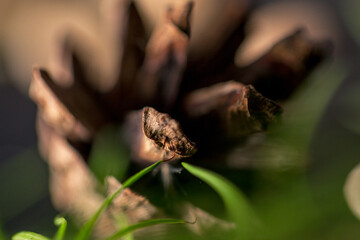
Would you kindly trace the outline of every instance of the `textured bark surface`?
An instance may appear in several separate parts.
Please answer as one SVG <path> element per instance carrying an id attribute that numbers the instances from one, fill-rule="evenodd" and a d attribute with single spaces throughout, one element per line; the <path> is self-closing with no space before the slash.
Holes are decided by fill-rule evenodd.
<path id="1" fill-rule="evenodd" d="M 145 107 L 143 110 L 143 129 L 145 136 L 155 142 L 159 147 L 171 152 L 182 157 L 189 157 L 193 155 L 197 150 L 194 143 L 189 140 L 185 135 L 180 127 L 180 125 L 177 121 L 173 119 L 167 114 L 161 113 L 150 107 Z"/>

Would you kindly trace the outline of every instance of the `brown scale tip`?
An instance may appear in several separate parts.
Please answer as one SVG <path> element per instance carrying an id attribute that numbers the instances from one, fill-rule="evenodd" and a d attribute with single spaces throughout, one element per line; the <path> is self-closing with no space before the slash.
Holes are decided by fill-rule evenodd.
<path id="1" fill-rule="evenodd" d="M 190 18 L 194 3 L 193 1 L 188 1 L 188 2 L 175 8 L 170 8 L 168 9 L 168 13 L 173 24 L 186 34 L 190 36 Z"/>
<path id="2" fill-rule="evenodd" d="M 150 107 L 143 107 L 143 131 L 146 137 L 150 139 L 160 148 L 174 153 L 174 156 L 169 159 L 170 160 L 175 157 L 175 154 L 182 157 L 189 157 L 196 153 L 197 150 L 194 143 L 189 140 L 184 133 L 181 128 L 180 124 L 175 119 L 171 118 L 168 114 L 159 112 L 154 109 Z"/>

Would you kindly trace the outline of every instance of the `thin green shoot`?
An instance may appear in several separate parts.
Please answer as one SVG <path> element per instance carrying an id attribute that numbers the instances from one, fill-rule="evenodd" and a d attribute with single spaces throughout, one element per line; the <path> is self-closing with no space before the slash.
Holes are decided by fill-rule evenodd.
<path id="1" fill-rule="evenodd" d="M 91 232 L 94 227 L 97 220 L 102 212 L 111 204 L 115 197 L 119 194 L 126 188 L 130 186 L 141 178 L 145 175 L 153 170 L 164 161 L 159 161 L 142 170 L 136 174 L 132 176 L 127 180 L 124 183 L 120 188 L 111 195 L 107 197 L 103 203 L 97 211 L 84 225 L 80 230 L 77 235 L 76 234 L 75 240 L 85 240 L 89 239 Z"/>
<path id="2" fill-rule="evenodd" d="M 248 239 L 251 230 L 254 230 L 254 226 L 258 221 L 255 215 L 247 201 L 243 193 L 233 184 L 229 181 L 223 177 L 215 173 L 208 170 L 202 168 L 196 167 L 187 163 L 183 162 L 182 164 L 184 168 L 192 174 L 200 179 L 206 183 L 216 191 L 222 199 L 224 203 L 228 215 L 231 221 L 232 221 L 236 224 L 236 228 L 235 233 L 238 239 Z"/>
<path id="3" fill-rule="evenodd" d="M 54 221 L 54 224 L 59 227 L 53 239 L 56 240 L 63 240 L 66 232 L 67 225 L 67 221 L 62 217 L 56 217 Z"/>

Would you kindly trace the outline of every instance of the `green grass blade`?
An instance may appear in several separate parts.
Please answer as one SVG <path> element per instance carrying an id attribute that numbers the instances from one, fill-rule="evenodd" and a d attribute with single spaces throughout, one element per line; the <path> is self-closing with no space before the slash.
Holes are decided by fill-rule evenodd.
<path id="1" fill-rule="evenodd" d="M 186 221 L 178 219 L 150 219 L 152 220 L 143 221 L 133 225 L 127 227 L 120 230 L 108 238 L 106 239 L 109 240 L 115 240 L 127 234 L 139 229 L 155 225 L 162 224 L 174 224 L 187 223 Z"/>
<path id="2" fill-rule="evenodd" d="M 137 173 L 124 182 L 121 188 L 114 192 L 111 196 L 107 197 L 96 213 L 88 220 L 80 230 L 76 237 L 75 236 L 75 240 L 87 240 L 90 236 L 92 230 L 96 222 L 100 215 L 111 203 L 115 197 L 119 194 L 126 188 L 130 186 L 145 175 L 146 174 L 150 172 L 163 162 L 164 161 L 159 161 L 155 163 Z"/>
<path id="3" fill-rule="evenodd" d="M 50 240 L 50 239 L 46 237 L 36 233 L 24 231 L 16 234 L 12 237 L 12 240 Z"/>
<path id="4" fill-rule="evenodd" d="M 124 182 L 122 187 L 125 188 L 129 187 L 130 186 L 137 181 L 142 177 L 153 170 L 164 161 L 161 161 L 163 160 L 159 161 L 142 170 L 136 174 L 132 176 L 127 180 Z"/>
<path id="5" fill-rule="evenodd" d="M 118 214 L 115 216 L 113 216 L 116 224 L 117 229 L 121 229 L 126 227 L 129 226 L 128 218 L 127 217 L 125 213 L 120 213 L 122 214 Z M 133 236 L 132 234 L 128 234 L 121 239 L 124 240 L 134 240 Z"/>
<path id="6" fill-rule="evenodd" d="M 213 172 L 191 165 L 187 163 L 183 162 L 182 166 L 192 174 L 200 179 L 206 183 L 211 187 L 219 194 L 223 201 L 229 217 L 236 225 L 236 234 L 239 239 L 248 239 L 250 230 L 254 227 L 254 223 L 256 223 L 256 218 L 245 197 L 239 189 L 233 184 L 229 181 L 223 177 Z"/>
<path id="7" fill-rule="evenodd" d="M 64 238 L 67 226 L 67 220 L 66 222 L 65 218 L 61 217 L 56 217 L 54 221 L 54 224 L 57 226 L 59 226 L 58 230 L 53 239 L 56 240 L 63 240 Z"/>

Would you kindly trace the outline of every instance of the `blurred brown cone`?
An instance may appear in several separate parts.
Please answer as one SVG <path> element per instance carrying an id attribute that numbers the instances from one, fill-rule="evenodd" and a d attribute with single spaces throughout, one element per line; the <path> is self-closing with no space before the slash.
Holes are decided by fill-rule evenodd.
<path id="1" fill-rule="evenodd" d="M 246 2 L 232 0 L 226 1 L 226 11 L 211 33 L 203 38 L 204 45 L 215 46 L 195 55 L 188 51 L 191 37 L 191 14 L 196 5 L 191 1 L 167 10 L 162 22 L 147 39 L 140 14 L 132 1 L 101 0 L 101 15 L 107 47 L 103 49 L 93 49 L 85 42 L 80 42 L 76 30 L 66 33 L 55 57 L 58 71 L 48 73 L 44 68 L 34 68 L 30 91 L 30 95 L 39 107 L 38 131 L 40 148 L 51 169 L 51 189 L 55 206 L 61 211 L 69 213 L 79 219 L 88 219 L 104 198 L 96 192 L 98 183 L 94 179 L 86 164 L 93 141 L 99 131 L 107 124 L 123 124 L 133 159 L 147 165 L 161 157 L 191 157 L 196 161 L 201 161 L 206 154 L 227 154 L 223 150 L 233 145 L 227 143 L 243 139 L 257 132 L 265 131 L 268 125 L 276 121 L 282 109 L 274 100 L 286 99 L 315 67 L 325 58 L 329 51 L 329 44 L 310 41 L 303 30 L 297 31 L 278 43 L 250 66 L 238 68 L 234 63 L 235 51 L 246 36 L 245 28 L 250 11 Z M 133 222 L 152 217 L 152 213 L 158 210 L 145 200 L 132 212 L 125 207 L 131 207 L 133 200 L 141 202 L 143 198 L 128 191 L 127 195 L 121 195 L 114 204 Z M 151 128 L 147 128 L 141 116 L 150 108 L 145 106 L 154 107 L 157 114 Z M 108 213 L 103 218 L 108 228 L 102 228 L 96 233 L 101 236 L 107 235 L 114 230 L 113 217 Z M 193 140 L 199 148 L 199 154 L 192 156 L 196 151 L 187 151 L 183 146 L 193 146 Z M 147 214 L 136 214 L 145 206 Z M 174 144 L 182 141 L 189 144 Z"/>

